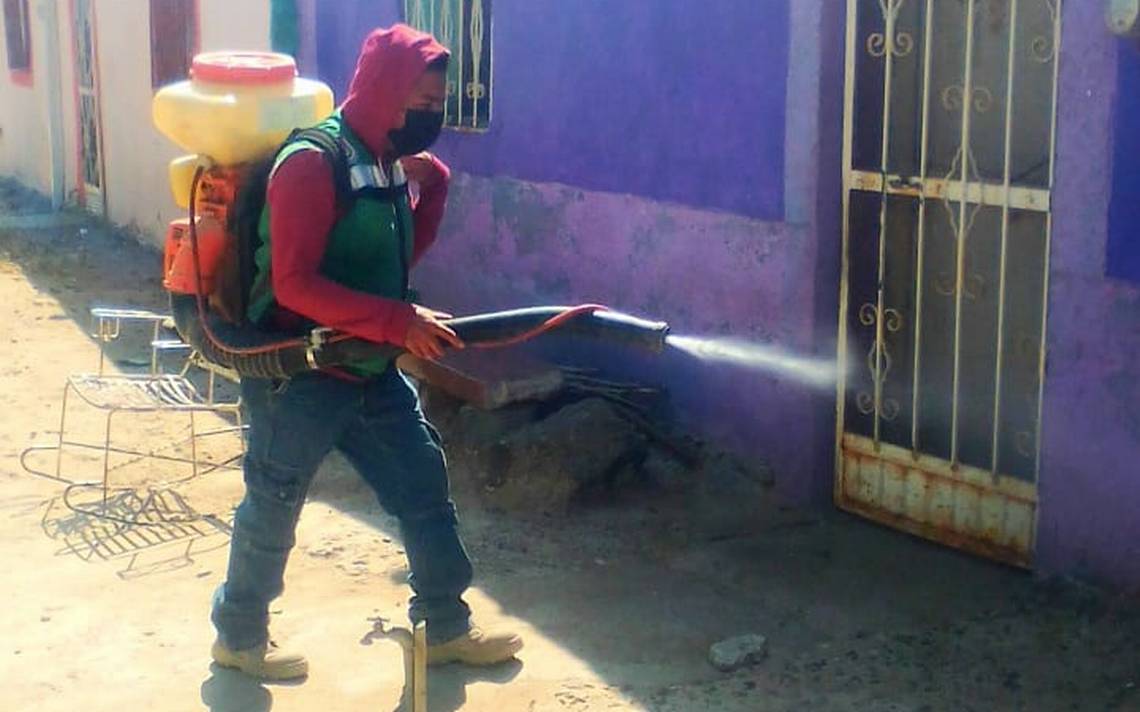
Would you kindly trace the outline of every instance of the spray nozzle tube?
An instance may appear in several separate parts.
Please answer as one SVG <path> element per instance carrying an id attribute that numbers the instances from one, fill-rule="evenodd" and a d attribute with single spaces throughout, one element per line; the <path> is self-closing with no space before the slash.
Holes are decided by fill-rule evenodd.
<path id="1" fill-rule="evenodd" d="M 393 358 L 404 351 L 397 346 L 344 337 L 324 328 L 316 330 L 306 339 L 261 330 L 250 325 L 234 325 L 208 312 L 203 317 L 209 321 L 208 329 L 203 327 L 196 298 L 192 295 L 171 294 L 171 302 L 175 323 L 181 336 L 211 362 L 234 370 L 243 376 L 267 378 L 286 378 L 313 370 L 334 367 L 379 357 Z M 595 305 L 578 307 L 544 306 L 462 317 L 445 321 L 465 343 L 474 348 L 495 348 L 519 343 L 549 332 L 594 338 L 657 352 L 664 350 L 669 330 L 668 324 L 641 319 Z"/>

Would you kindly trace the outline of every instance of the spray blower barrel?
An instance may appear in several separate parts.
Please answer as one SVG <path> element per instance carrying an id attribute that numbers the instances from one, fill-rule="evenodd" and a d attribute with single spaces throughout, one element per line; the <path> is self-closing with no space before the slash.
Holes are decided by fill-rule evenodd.
<path id="1" fill-rule="evenodd" d="M 247 325 L 238 326 L 210 313 L 206 314 L 209 332 L 204 328 L 195 295 L 172 294 L 171 301 L 175 323 L 179 334 L 208 360 L 236 371 L 243 376 L 266 378 L 287 378 L 312 370 L 339 366 L 375 357 L 394 357 L 403 352 L 399 347 L 336 335 L 320 328 L 303 337 L 260 330 Z M 456 318 L 445 321 L 467 345 L 478 348 L 501 347 L 523 342 L 544 333 L 556 331 L 570 335 L 589 337 L 644 349 L 657 353 L 664 350 L 669 330 L 668 324 L 641 319 L 593 305 L 577 307 L 542 306 Z"/>

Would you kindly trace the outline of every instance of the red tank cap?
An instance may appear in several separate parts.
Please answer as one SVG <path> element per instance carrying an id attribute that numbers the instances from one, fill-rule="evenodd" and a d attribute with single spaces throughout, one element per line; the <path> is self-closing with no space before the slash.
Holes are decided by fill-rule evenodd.
<path id="1" fill-rule="evenodd" d="M 213 52 L 198 54 L 193 58 L 190 74 L 191 79 L 224 84 L 255 85 L 267 85 L 291 81 L 297 74 L 296 64 L 293 58 L 284 54 L 268 52 L 250 52 Z"/>

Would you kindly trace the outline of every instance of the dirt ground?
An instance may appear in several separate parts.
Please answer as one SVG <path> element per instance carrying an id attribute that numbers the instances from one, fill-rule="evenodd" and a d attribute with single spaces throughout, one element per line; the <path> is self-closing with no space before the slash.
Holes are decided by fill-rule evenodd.
<path id="1" fill-rule="evenodd" d="M 1048 583 L 831 512 L 798 512 L 768 497 L 744 502 L 727 492 L 711 501 L 646 494 L 578 509 L 566 517 L 528 517 L 489 510 L 460 495 L 462 529 L 478 573 L 470 600 L 484 626 L 514 626 L 528 642 L 519 662 L 483 672 L 451 667 L 430 672 L 431 710 L 580 710 L 741 711 L 1140 710 L 1140 608 L 1135 601 L 1074 584 Z M 225 572 L 227 523 L 242 492 L 239 474 L 221 469 L 175 487 L 179 505 L 212 516 L 184 526 L 120 529 L 73 513 L 62 504 L 63 484 L 27 475 L 18 457 L 28 445 L 52 441 L 65 377 L 96 368 L 98 349 L 86 331 L 92 303 L 162 308 L 158 254 L 96 224 L 32 219 L 44 206 L 0 185 L 0 299 L 7 313 L 0 330 L 5 358 L 0 366 L 0 560 L 8 573 L 0 581 L 0 710 L 62 710 L 360 711 L 397 709 L 403 682 L 399 648 L 370 634 L 377 616 L 403 624 L 405 562 L 393 526 L 338 457 L 326 462 L 301 521 L 284 597 L 274 609 L 274 632 L 309 655 L 313 674 L 301 684 L 263 685 L 209 665 L 208 599 Z M 707 662 L 709 644 L 741 632 L 767 635 L 770 655 L 760 664 L 726 675 Z M 123 417 L 115 433 L 129 444 L 177 440 L 186 436 L 185 418 Z M 112 482 L 145 493 L 148 485 L 184 475 L 176 466 L 116 468 Z M 109 368 L 134 369 L 144 362 L 147 334 L 117 343 Z M 87 480 L 102 473 L 97 457 L 67 458 L 63 475 Z M 73 422 L 83 436 L 98 437 L 99 424 L 76 407 Z M 212 455 L 233 455 L 238 442 L 223 433 L 207 448 Z M 32 466 L 51 467 L 51 453 L 32 453 Z"/>

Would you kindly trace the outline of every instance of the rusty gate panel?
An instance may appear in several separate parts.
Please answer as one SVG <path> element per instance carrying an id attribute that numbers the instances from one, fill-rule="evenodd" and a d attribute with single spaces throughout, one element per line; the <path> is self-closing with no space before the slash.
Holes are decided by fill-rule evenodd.
<path id="1" fill-rule="evenodd" d="M 1061 0 L 849 0 L 844 162 L 844 239 L 839 343 L 844 375 L 839 384 L 835 497 L 840 507 L 906 531 L 1017 565 L 1031 565 L 1034 536 L 1045 335 Z"/>

